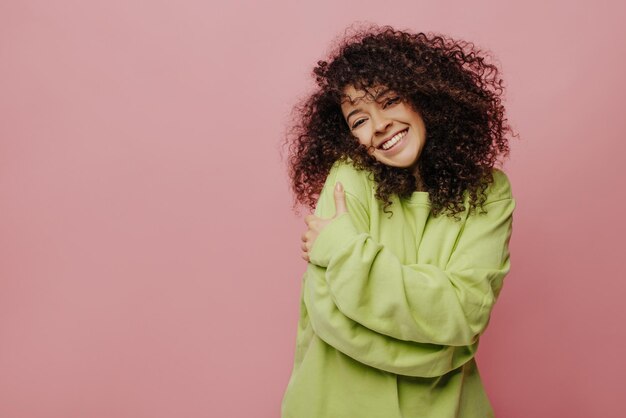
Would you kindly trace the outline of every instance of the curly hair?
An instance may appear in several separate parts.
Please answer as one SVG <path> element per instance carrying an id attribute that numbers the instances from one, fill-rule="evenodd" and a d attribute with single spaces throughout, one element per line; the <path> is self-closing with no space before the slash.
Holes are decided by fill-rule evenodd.
<path id="1" fill-rule="evenodd" d="M 375 86 L 383 85 L 397 93 L 422 116 L 426 127 L 427 140 L 416 165 L 420 180 L 431 201 L 431 213 L 435 216 L 444 213 L 459 219 L 457 214 L 465 210 L 464 200 L 468 195 L 470 213 L 486 201 L 485 189 L 493 182 L 492 170 L 499 157 L 509 155 L 508 133 L 512 133 L 502 104 L 503 84 L 496 66 L 472 43 L 437 34 L 414 33 L 396 30 L 390 26 L 369 25 L 340 40 L 327 59 L 318 61 L 313 73 L 317 86 L 316 90 L 294 107 L 292 125 L 287 131 L 285 144 L 289 145 L 288 171 L 295 197 L 294 208 L 298 202 L 313 209 L 334 161 L 351 159 L 355 168 L 370 171 L 377 185 L 375 197 L 385 203 L 383 211 L 392 203 L 389 198 L 393 193 L 402 198 L 409 197 L 416 189 L 417 179 L 410 169 L 389 166 L 377 161 L 351 132 L 342 115 L 341 104 L 345 98 L 344 89 L 350 85 L 366 91 Z"/>

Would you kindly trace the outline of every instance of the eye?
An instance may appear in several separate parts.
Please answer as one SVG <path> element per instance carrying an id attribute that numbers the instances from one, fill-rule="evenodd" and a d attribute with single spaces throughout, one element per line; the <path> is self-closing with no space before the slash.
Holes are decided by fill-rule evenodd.
<path id="1" fill-rule="evenodd" d="M 358 120 L 352 125 L 352 129 L 354 129 L 361 125 L 361 124 L 365 122 L 366 119 L 360 119 Z"/>
<path id="2" fill-rule="evenodd" d="M 389 106 L 397 103 L 401 101 L 401 98 L 399 97 L 394 97 L 386 101 L 383 107 L 384 108 L 388 107 Z"/>

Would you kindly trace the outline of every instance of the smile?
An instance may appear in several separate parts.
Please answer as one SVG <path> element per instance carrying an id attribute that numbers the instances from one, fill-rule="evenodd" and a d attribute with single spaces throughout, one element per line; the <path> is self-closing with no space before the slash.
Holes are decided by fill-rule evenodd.
<path id="1" fill-rule="evenodd" d="M 394 146 L 395 145 L 407 134 L 408 128 L 406 128 L 406 129 L 398 133 L 388 140 L 382 144 L 379 148 L 383 150 L 387 150 Z"/>

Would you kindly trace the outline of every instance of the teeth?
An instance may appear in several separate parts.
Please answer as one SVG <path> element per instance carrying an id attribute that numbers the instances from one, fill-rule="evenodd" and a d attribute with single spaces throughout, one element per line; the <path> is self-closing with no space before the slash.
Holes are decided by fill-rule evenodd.
<path id="1" fill-rule="evenodd" d="M 389 140 L 382 144 L 381 149 L 386 150 L 390 148 L 398 142 L 407 132 L 406 130 L 397 134 Z"/>

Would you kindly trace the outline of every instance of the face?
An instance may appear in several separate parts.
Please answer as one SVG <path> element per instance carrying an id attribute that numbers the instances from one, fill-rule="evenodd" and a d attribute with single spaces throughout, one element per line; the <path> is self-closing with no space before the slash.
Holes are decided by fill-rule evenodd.
<path id="1" fill-rule="evenodd" d="M 383 86 L 375 87 L 368 91 L 377 99 L 373 101 L 371 96 L 366 96 L 366 92 L 362 90 L 356 90 L 353 86 L 349 86 L 344 89 L 344 93 L 347 97 L 343 102 L 341 107 L 344 118 L 352 134 L 363 144 L 369 148 L 369 153 L 382 163 L 390 166 L 414 169 L 426 141 L 426 130 L 422 116 L 397 94 Z"/>

